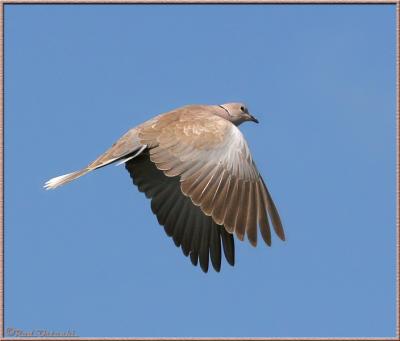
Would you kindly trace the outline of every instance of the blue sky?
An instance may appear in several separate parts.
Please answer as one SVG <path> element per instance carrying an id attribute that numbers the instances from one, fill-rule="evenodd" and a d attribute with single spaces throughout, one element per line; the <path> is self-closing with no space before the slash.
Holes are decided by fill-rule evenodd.
<path id="1" fill-rule="evenodd" d="M 258 337 L 330 336 L 395 336 L 395 7 L 386 5 L 282 5 L 89 5 L 5 5 L 5 327 L 59 331 L 74 330 L 79 336 L 250 336 Z M 164 111 L 192 103 L 212 104 L 243 100 L 261 123 L 241 126 L 259 169 L 267 182 L 282 217 L 287 237 L 286 243 L 274 238 L 272 247 L 253 247 L 247 242 L 236 242 L 236 264 L 233 268 L 223 261 L 221 273 L 203 273 L 189 262 L 166 235 L 151 212 L 148 200 L 131 185 L 130 177 L 123 167 L 108 166 L 51 193 L 42 189 L 43 183 L 52 177 L 81 168 L 98 156 L 128 129 Z"/>

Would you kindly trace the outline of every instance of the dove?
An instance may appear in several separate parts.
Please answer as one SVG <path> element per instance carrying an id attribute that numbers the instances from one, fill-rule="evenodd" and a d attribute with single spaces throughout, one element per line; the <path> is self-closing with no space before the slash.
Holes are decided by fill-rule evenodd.
<path id="1" fill-rule="evenodd" d="M 151 200 L 151 210 L 156 216 L 159 224 L 164 227 L 166 233 L 190 260 L 195 267 L 199 264 L 204 273 L 208 271 L 210 259 L 214 270 L 220 272 L 222 251 L 228 263 L 233 266 L 235 262 L 234 235 L 242 242 L 246 235 L 251 245 L 257 246 L 258 230 L 266 245 L 271 246 L 271 224 L 278 238 L 285 240 L 284 230 L 279 214 L 265 183 L 254 162 L 247 143 L 238 126 L 244 122 L 258 122 L 243 103 L 229 103 L 220 105 L 188 105 L 159 115 L 129 130 L 106 151 L 86 167 L 80 170 L 50 179 L 45 184 L 45 189 L 54 189 L 97 169 L 113 163 L 124 164 L 131 177 L 133 184 Z"/>

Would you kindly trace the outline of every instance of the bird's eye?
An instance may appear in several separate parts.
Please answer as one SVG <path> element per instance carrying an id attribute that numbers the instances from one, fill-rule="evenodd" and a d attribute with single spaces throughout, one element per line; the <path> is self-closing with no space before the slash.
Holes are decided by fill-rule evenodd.
<path id="1" fill-rule="evenodd" d="M 242 107 L 240 108 L 242 112 L 245 112 L 246 110 L 244 106 L 240 106 Z"/>

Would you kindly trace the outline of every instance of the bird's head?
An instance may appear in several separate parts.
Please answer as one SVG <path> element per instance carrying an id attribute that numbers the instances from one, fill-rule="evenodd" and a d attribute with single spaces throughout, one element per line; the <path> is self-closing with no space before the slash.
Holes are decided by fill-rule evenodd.
<path id="1" fill-rule="evenodd" d="M 225 103 L 227 104 L 218 105 L 216 114 L 226 119 L 231 122 L 237 126 L 246 121 L 251 121 L 257 123 L 259 122 L 255 117 L 250 114 L 245 104 L 241 103 Z"/>

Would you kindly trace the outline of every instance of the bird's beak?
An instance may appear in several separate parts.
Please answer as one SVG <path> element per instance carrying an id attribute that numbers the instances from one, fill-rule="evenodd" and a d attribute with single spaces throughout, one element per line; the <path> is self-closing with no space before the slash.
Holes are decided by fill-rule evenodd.
<path id="1" fill-rule="evenodd" d="M 249 117 L 249 121 L 256 122 L 254 123 L 259 123 L 259 122 L 253 115 L 249 114 L 248 113 Z"/>

